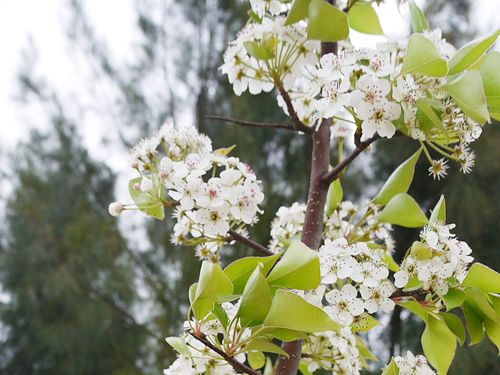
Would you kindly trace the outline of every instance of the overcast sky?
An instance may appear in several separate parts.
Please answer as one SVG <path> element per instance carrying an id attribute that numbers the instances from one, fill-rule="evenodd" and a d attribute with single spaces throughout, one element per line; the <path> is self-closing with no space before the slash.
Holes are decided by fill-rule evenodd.
<path id="1" fill-rule="evenodd" d="M 43 126 L 32 112 L 26 112 L 14 99 L 16 92 L 16 73 L 22 60 L 21 52 L 31 37 L 39 52 L 39 63 L 36 70 L 50 81 L 52 85 L 64 92 L 77 92 L 82 74 L 70 58 L 70 47 L 64 33 L 64 23 L 67 0 L 0 0 L 0 45 L 2 49 L 2 55 L 0 59 L 0 150 L 12 149 L 18 141 L 26 136 L 29 128 L 33 126 Z M 136 36 L 133 0 L 87 0 L 85 4 L 91 21 L 112 48 L 113 56 L 117 61 L 126 61 L 133 52 Z M 387 0 L 387 4 L 380 7 L 378 11 L 385 33 L 393 36 L 406 32 L 408 23 L 408 13 L 405 8 L 401 14 L 398 13 L 394 0 Z M 478 25 L 480 33 L 488 31 L 500 26 L 500 0 L 475 0 L 477 10 L 473 24 Z M 98 153 L 102 136 L 100 128 L 89 125 L 83 133 L 85 144 L 93 154 Z M 369 45 L 377 41 L 377 37 L 367 37 L 358 35 L 353 36 L 353 42 Z M 101 159 L 104 155 L 95 155 Z"/>

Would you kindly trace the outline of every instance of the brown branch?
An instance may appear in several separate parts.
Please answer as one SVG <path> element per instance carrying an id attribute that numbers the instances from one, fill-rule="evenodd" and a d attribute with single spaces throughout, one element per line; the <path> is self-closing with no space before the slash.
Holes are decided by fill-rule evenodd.
<path id="1" fill-rule="evenodd" d="M 283 87 L 283 86 L 280 82 L 276 82 L 276 86 L 287 107 L 288 114 L 292 122 L 293 127 L 296 131 L 300 131 L 309 134 L 313 133 L 314 129 L 303 124 L 299 118 L 294 108 L 290 97 L 287 91 Z"/>
<path id="2" fill-rule="evenodd" d="M 256 250 L 265 256 L 268 256 L 273 255 L 275 254 L 262 245 L 248 238 L 233 230 L 229 230 L 229 236 L 228 240 L 234 240 Z"/>
<path id="3" fill-rule="evenodd" d="M 233 357 L 230 356 L 220 349 L 215 346 L 209 341 L 208 341 L 204 335 L 198 336 L 190 332 L 189 334 L 207 347 L 218 354 L 227 362 L 239 373 L 245 374 L 256 375 L 261 375 L 261 373 L 254 370 L 243 363 L 240 362 Z"/>
<path id="4" fill-rule="evenodd" d="M 428 292 L 420 289 L 419 290 L 411 291 L 405 291 L 399 290 L 392 294 L 390 298 L 396 302 L 397 302 L 404 298 L 413 298 L 418 301 L 420 301 L 424 298 L 427 293 Z"/>
<path id="5" fill-rule="evenodd" d="M 292 126 L 287 124 L 281 123 L 267 123 L 251 121 L 235 119 L 233 118 L 219 116 L 213 115 L 207 115 L 206 118 L 210 120 L 216 120 L 228 123 L 239 125 L 246 127 L 262 128 L 271 129 L 282 129 L 292 131 L 298 131 Z"/>
<path id="6" fill-rule="evenodd" d="M 375 141 L 380 138 L 376 135 L 369 140 L 362 142 L 356 140 L 357 146 L 352 152 L 349 156 L 348 156 L 322 177 L 322 184 L 328 185 L 332 182 L 337 179 L 346 167 L 362 152 Z"/>

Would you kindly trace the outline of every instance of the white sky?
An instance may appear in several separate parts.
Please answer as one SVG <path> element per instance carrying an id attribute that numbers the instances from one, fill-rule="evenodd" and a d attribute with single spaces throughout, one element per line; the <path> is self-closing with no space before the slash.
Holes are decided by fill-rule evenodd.
<path id="1" fill-rule="evenodd" d="M 36 70 L 48 79 L 52 85 L 66 94 L 77 93 L 85 78 L 71 57 L 71 49 L 64 34 L 64 23 L 67 0 L 0 0 L 0 47 L 2 52 L 0 59 L 0 152 L 12 149 L 20 139 L 25 138 L 31 126 L 43 127 L 39 117 L 31 111 L 27 111 L 13 100 L 17 89 L 16 74 L 18 67 L 22 61 L 21 50 L 27 45 L 28 37 L 32 38 L 39 51 L 39 63 Z M 85 4 L 90 20 L 112 48 L 113 56 L 116 61 L 126 61 L 132 54 L 136 36 L 133 0 L 87 0 Z M 86 120 L 83 133 L 84 144 L 94 156 L 108 161 L 115 170 L 122 171 L 126 168 L 126 163 L 113 156 L 113 150 L 102 146 L 101 141 L 104 131 L 97 122 Z M 408 13 L 406 9 L 399 13 L 393 0 L 388 0 L 378 10 L 384 30 L 390 36 L 402 35 L 408 28 Z M 500 0 L 476 0 L 477 8 L 474 25 L 478 25 L 480 32 L 487 32 L 500 25 Z M 382 37 L 372 37 L 354 33 L 352 39 L 355 44 L 371 45 Z"/>

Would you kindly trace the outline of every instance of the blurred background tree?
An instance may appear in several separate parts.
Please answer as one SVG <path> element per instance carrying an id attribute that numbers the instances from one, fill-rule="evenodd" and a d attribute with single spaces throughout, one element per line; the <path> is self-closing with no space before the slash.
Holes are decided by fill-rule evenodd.
<path id="1" fill-rule="evenodd" d="M 302 178 L 309 167 L 305 161 L 311 147 L 306 138 L 282 131 L 244 128 L 206 118 L 212 115 L 267 122 L 283 122 L 287 119 L 275 104 L 275 94 L 236 97 L 218 70 L 225 47 L 246 20 L 247 3 L 231 0 L 155 0 L 134 2 L 137 42 L 130 62 L 116 62 L 113 49 L 98 32 L 89 15 L 84 0 L 68 0 L 64 28 L 75 61 L 89 85 L 78 89 L 92 97 L 89 107 L 81 97 L 60 97 L 51 93 L 50 82 L 35 79 L 31 63 L 20 71 L 21 96 L 26 103 L 41 102 L 52 129 L 48 134 L 37 134 L 13 156 L 15 191 L 8 203 L 6 243 L 2 253 L 2 285 L 9 298 L 2 308 L 1 320 L 7 334 L 2 347 L 0 369 L 9 374 L 58 373 L 56 363 L 69 364 L 60 371 L 71 374 L 129 373 L 158 374 L 172 359 L 174 354 L 161 339 L 179 333 L 188 304 L 186 289 L 197 278 L 199 263 L 188 249 L 177 248 L 170 244 L 171 224 L 167 221 L 146 221 L 144 232 L 132 230 L 139 241 L 122 238 L 114 220 L 109 218 L 105 209 L 113 197 L 113 176 L 106 167 L 91 160 L 79 141 L 84 131 L 83 114 L 90 112 L 107 132 L 102 145 L 113 144 L 122 153 L 142 137 L 153 132 L 166 121 L 181 123 L 193 118 L 200 130 L 213 138 L 215 148 L 237 144 L 236 155 L 251 165 L 264 183 L 266 198 L 262 220 L 252 229 L 252 237 L 264 245 L 269 240 L 269 224 L 278 208 L 306 198 L 307 184 Z M 443 183 L 428 178 L 424 162 L 418 169 L 412 194 L 428 208 L 436 202 L 425 201 L 430 191 L 446 193 L 449 219 L 458 225 L 458 236 L 470 243 L 478 260 L 498 269 L 500 264 L 497 248 L 500 230 L 496 214 L 500 208 L 500 196 L 497 190 L 499 152 L 495 146 L 499 131 L 490 125 L 488 132 L 474 147 L 478 154 L 478 165 L 473 174 L 457 182 L 454 171 Z M 366 196 L 366 191 L 380 185 L 399 162 L 409 155 L 416 145 L 401 141 L 399 145 L 379 143 L 372 159 L 364 158 L 342 181 L 347 199 L 355 200 Z M 471 0 L 435 0 L 428 3 L 431 24 L 443 28 L 448 39 L 462 45 L 464 35 L 471 36 L 476 32 L 470 24 Z M 371 341 L 374 347 L 389 346 L 391 354 L 418 347 L 412 331 L 421 328 L 417 320 L 401 317 L 397 310 L 389 324 L 390 330 Z M 484 344 L 472 351 L 468 348 L 456 358 L 452 374 L 463 374 L 465 369 L 490 371 L 496 358 L 491 345 Z M 54 304 L 43 308 L 44 318 L 27 325 L 26 320 L 35 302 L 40 310 L 42 301 L 15 297 L 29 295 L 38 288 L 49 291 Z M 408 230 L 397 230 L 396 258 L 402 256 L 415 233 Z M 235 246 L 227 249 L 225 263 L 236 253 L 252 251 Z M 46 233 L 54 233 L 55 242 L 47 242 Z M 70 107 L 77 108 L 75 116 L 65 112 Z M 70 240 L 78 241 L 77 246 L 69 247 Z M 56 269 L 66 270 L 59 277 Z M 389 354 L 381 351 L 382 359 Z"/>

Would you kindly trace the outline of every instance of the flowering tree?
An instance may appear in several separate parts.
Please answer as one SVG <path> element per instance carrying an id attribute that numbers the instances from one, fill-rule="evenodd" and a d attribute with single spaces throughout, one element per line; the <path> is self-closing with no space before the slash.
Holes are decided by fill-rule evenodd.
<path id="1" fill-rule="evenodd" d="M 270 124 L 231 120 L 244 126 L 271 127 L 313 138 L 308 203 L 295 203 L 279 209 L 270 229 L 271 240 L 267 247 L 251 240 L 246 228 L 257 222 L 264 199 L 260 182 L 247 164 L 230 155 L 234 148 L 213 150 L 210 140 L 192 127 L 163 126 L 155 136 L 145 139 L 132 150 L 132 166 L 139 175 L 130 181 L 129 190 L 134 204 L 111 203 L 109 212 L 118 216 L 123 210 L 137 209 L 157 219 L 165 219 L 165 208 L 172 208 L 175 224 L 172 242 L 193 247 L 202 264 L 198 281 L 189 288 L 190 305 L 183 335 L 166 339 L 178 353 L 178 358 L 164 374 L 278 374 L 313 373 L 321 368 L 336 374 L 356 374 L 376 360 L 362 340 L 366 333 L 380 323 L 375 319 L 391 312 L 397 304 L 420 318 L 426 325 L 421 339 L 424 355 L 395 356 L 383 370 L 384 374 L 434 374 L 446 374 L 458 345 L 464 345 L 466 324 L 470 344 L 478 344 L 485 334 L 500 348 L 500 274 L 482 264 L 474 263 L 470 247 L 452 233 L 454 225 L 447 223 L 445 197 L 436 197 L 437 203 L 428 217 L 408 193 L 417 161 L 424 155 L 429 164 L 429 175 L 438 180 L 445 177 L 450 163 L 456 163 L 464 174 L 474 167 L 474 154 L 470 146 L 481 134 L 483 125 L 492 118 L 500 120 L 500 52 L 487 52 L 499 36 L 499 31 L 456 50 L 441 37 L 440 30 L 429 30 L 424 16 L 412 1 L 409 5 L 414 33 L 407 39 L 380 44 L 377 49 L 357 48 L 348 42 L 349 28 L 369 34 L 382 34 L 381 26 L 371 1 L 348 0 L 336 5 L 330 0 L 251 0 L 250 19 L 226 51 L 222 69 L 238 96 L 247 90 L 253 95 L 277 89 L 279 105 L 290 118 L 289 124 Z M 415 153 L 398 167 L 374 197 L 360 204 L 344 201 L 340 179 L 350 163 L 380 138 L 409 137 L 415 141 Z M 392 259 L 391 225 L 422 229 L 399 265 Z M 222 268 L 219 252 L 237 241 L 262 255 L 242 258 Z M 354 149 L 348 155 L 344 151 L 344 140 L 354 140 Z M 331 166 L 332 149 L 337 151 L 335 166 Z"/>

